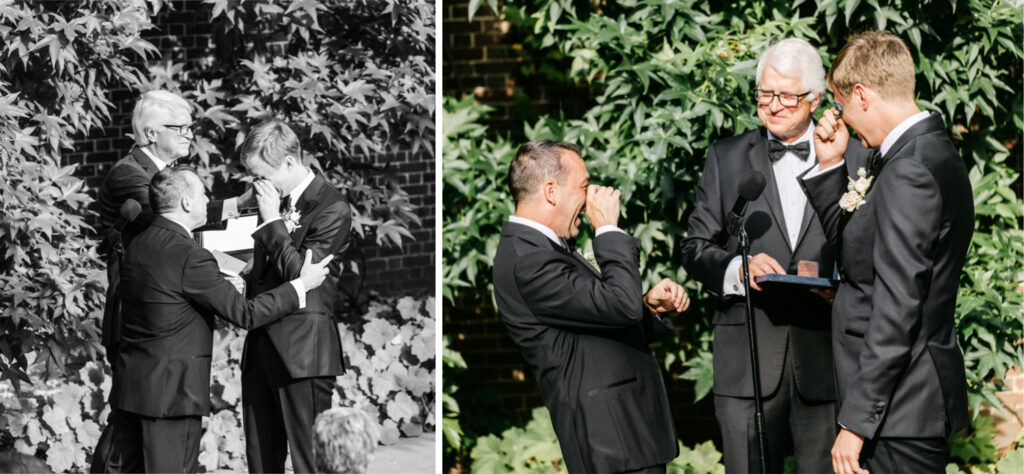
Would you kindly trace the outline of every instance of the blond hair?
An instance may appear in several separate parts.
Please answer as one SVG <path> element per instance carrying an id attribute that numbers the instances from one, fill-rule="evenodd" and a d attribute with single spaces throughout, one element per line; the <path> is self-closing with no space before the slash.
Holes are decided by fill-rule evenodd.
<path id="1" fill-rule="evenodd" d="M 915 81 L 914 64 L 909 50 L 904 42 L 898 37 L 886 31 L 868 31 L 851 36 L 835 59 L 827 75 L 827 81 L 830 87 L 843 96 L 848 96 L 856 84 L 861 84 L 875 91 L 884 99 L 914 99 Z"/>
<path id="2" fill-rule="evenodd" d="M 274 119 L 270 119 L 259 123 L 251 128 L 241 147 L 242 162 L 247 165 L 255 159 L 259 159 L 274 169 L 279 169 L 287 156 L 292 156 L 297 164 L 304 165 L 301 160 L 301 147 L 297 136 L 294 132 L 285 122 Z"/>

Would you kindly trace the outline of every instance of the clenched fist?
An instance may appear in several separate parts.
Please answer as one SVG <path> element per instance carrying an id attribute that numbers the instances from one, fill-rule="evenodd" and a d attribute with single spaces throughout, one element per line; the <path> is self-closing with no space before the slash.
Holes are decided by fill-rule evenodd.
<path id="1" fill-rule="evenodd" d="M 620 204 L 621 192 L 614 188 L 595 185 L 590 185 L 587 190 L 586 215 L 595 229 L 599 228 L 605 225 L 617 226 L 620 210 Z"/>

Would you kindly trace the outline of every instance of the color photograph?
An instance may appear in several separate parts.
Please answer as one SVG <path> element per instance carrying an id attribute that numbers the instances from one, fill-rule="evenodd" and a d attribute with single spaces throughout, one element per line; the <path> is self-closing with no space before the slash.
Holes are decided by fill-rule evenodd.
<path id="1" fill-rule="evenodd" d="M 1024 467 L 1021 424 L 1024 395 L 1021 378 L 1024 245 L 1021 232 L 1022 4 L 1014 1 L 881 1 L 717 2 L 673 1 L 578 2 L 558 0 L 452 2 L 442 2 L 442 130 L 443 464 L 445 472 L 661 472 L 684 473 L 797 472 L 1017 472 Z"/>

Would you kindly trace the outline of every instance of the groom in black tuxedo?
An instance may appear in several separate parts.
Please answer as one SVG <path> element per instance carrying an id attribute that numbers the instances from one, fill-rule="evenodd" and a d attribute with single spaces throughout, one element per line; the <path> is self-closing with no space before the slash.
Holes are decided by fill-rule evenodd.
<path id="1" fill-rule="evenodd" d="M 853 36 L 836 57 L 828 74 L 828 84 L 841 108 L 825 112 L 813 136 L 820 164 L 802 177 L 805 189 L 839 258 L 842 279 L 833 308 L 833 340 L 839 400 L 838 424 L 842 427 L 832 449 L 833 469 L 838 473 L 943 472 L 946 464 L 948 433 L 968 426 L 964 359 L 958 345 L 954 318 L 959 280 L 974 227 L 973 195 L 965 164 L 956 151 L 940 115 L 920 111 L 915 102 L 914 61 L 902 40 L 886 32 L 872 31 Z M 864 167 L 864 176 L 849 173 L 841 155 L 850 139 L 847 124 L 854 129 L 865 146 L 877 147 Z"/>
<path id="2" fill-rule="evenodd" d="M 726 231 L 728 214 L 737 198 L 741 180 L 754 170 L 767 177 L 763 194 L 748 206 L 745 225 L 751 244 L 751 298 L 756 331 L 766 432 L 767 464 L 770 472 L 781 472 L 791 439 L 796 472 L 826 472 L 831 469 L 829 450 L 835 435 L 835 391 L 830 330 L 831 309 L 825 300 L 806 289 L 760 288 L 753 279 L 766 273 L 798 274 L 800 261 L 813 262 L 810 276 L 832 278 L 835 262 L 821 226 L 799 184 L 796 177 L 816 164 L 811 142 L 814 125 L 812 118 L 825 89 L 825 73 L 819 53 L 804 39 L 785 39 L 769 47 L 759 59 L 754 97 L 762 127 L 717 142 L 710 147 L 682 248 L 684 268 L 719 300 L 712 321 L 714 329 L 713 349 L 715 414 L 723 437 L 726 472 L 739 473 L 760 470 L 757 438 L 754 422 L 755 406 L 739 241 Z M 848 155 L 867 155 L 858 142 L 847 150 Z"/>
<path id="3" fill-rule="evenodd" d="M 316 415 L 330 408 L 336 376 L 344 372 L 339 333 L 334 317 L 339 266 L 333 265 L 324 285 L 308 293 L 306 307 L 285 318 L 247 334 L 242 361 L 242 403 L 248 467 L 251 472 L 284 472 L 286 457 L 290 451 L 294 472 L 315 472 L 313 426 Z M 255 245 L 251 271 L 246 277 L 249 294 L 258 294 L 298 275 L 304 253 L 312 251 L 315 260 L 338 254 L 346 247 L 351 227 L 351 210 L 341 194 L 321 176 L 314 173 L 302 163 L 299 139 L 285 122 L 269 120 L 253 126 L 241 148 L 243 162 L 255 182 L 261 224 L 253 234 Z"/>
<path id="4" fill-rule="evenodd" d="M 123 336 L 117 355 L 121 371 L 115 374 L 110 395 L 110 403 L 113 411 L 111 435 L 122 463 L 118 467 L 126 472 L 197 472 L 203 416 L 210 412 L 210 376 L 214 318 L 219 317 L 237 326 L 249 329 L 269 323 L 303 306 L 307 289 L 313 290 L 323 282 L 330 258 L 318 264 L 305 263 L 296 278 L 247 301 L 232 283 L 221 277 L 214 255 L 194 242 L 191 232 L 205 223 L 208 200 L 200 178 L 189 168 L 166 168 L 154 177 L 150 190 L 152 208 L 155 215 L 150 226 L 135 237 L 126 249 L 121 282 L 123 305 Z"/>
<path id="5" fill-rule="evenodd" d="M 500 316 L 535 375 L 541 395 L 549 411 L 568 472 L 665 472 L 666 465 L 679 452 L 660 367 L 648 348 L 648 343 L 672 331 L 670 321 L 659 313 L 685 310 L 690 303 L 682 287 L 666 278 L 644 296 L 639 268 L 639 241 L 617 228 L 620 191 L 589 184 L 589 176 L 576 146 L 539 139 L 521 146 L 509 167 L 508 184 L 516 203 L 516 212 L 503 227 L 493 266 L 494 292 Z M 571 247 L 568 241 L 577 235 L 584 211 L 597 232 L 592 244 L 599 271 Z"/>

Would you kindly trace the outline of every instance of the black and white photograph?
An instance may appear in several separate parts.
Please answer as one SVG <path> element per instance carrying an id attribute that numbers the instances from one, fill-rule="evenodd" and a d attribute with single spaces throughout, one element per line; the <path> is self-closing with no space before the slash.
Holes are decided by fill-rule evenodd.
<path id="1" fill-rule="evenodd" d="M 0 2 L 0 200 L 0 472 L 434 472 L 436 439 L 435 202 L 435 5 L 423 0 L 184 0 L 4 1 Z"/>

